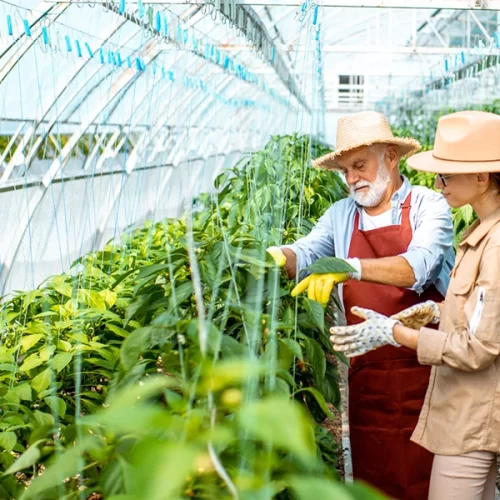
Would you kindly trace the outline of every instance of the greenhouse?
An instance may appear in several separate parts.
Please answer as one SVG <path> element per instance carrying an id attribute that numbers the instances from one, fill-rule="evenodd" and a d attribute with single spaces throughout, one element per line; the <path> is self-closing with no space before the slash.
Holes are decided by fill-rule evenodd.
<path id="1" fill-rule="evenodd" d="M 500 500 L 500 233 L 500 0 L 0 0 L 0 202 L 3 232 L 0 249 L 0 499 L 135 500 L 220 499 L 261 500 Z"/>

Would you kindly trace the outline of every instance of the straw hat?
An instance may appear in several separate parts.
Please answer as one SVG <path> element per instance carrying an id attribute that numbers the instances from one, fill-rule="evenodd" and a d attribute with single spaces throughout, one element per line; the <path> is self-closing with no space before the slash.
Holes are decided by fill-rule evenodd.
<path id="1" fill-rule="evenodd" d="M 398 138 L 394 137 L 388 122 L 383 114 L 376 112 L 359 112 L 342 117 L 339 120 L 337 130 L 336 150 L 313 161 L 313 166 L 326 169 L 333 169 L 338 168 L 336 160 L 340 156 L 348 151 L 364 146 L 368 146 L 379 143 L 395 145 L 399 150 L 401 157 L 408 156 L 418 151 L 421 147 L 419 142 L 411 138 Z"/>
<path id="2" fill-rule="evenodd" d="M 494 172 L 500 172 L 500 116 L 492 113 L 476 111 L 464 111 L 442 116 L 438 122 L 433 151 L 422 152 L 408 160 L 408 165 L 419 171 L 447 174 Z"/>

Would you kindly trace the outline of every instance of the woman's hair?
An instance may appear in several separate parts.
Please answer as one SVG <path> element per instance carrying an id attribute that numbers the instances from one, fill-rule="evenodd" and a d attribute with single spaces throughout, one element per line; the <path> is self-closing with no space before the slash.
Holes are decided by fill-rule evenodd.
<path id="1" fill-rule="evenodd" d="M 489 190 L 496 192 L 497 195 L 500 195 L 500 172 L 495 172 L 497 173 L 490 173 L 490 183 Z"/>

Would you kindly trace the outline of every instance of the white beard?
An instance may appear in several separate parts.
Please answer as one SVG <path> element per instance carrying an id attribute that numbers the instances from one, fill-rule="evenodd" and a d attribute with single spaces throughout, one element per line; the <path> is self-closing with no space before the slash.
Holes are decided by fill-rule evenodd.
<path id="1" fill-rule="evenodd" d="M 385 165 L 383 160 L 379 162 L 379 167 L 376 179 L 372 183 L 362 180 L 354 185 L 350 186 L 350 195 L 358 204 L 364 207 L 373 207 L 379 204 L 383 197 L 390 180 L 390 174 Z M 356 189 L 367 186 L 369 188 L 368 192 L 357 192 Z"/>

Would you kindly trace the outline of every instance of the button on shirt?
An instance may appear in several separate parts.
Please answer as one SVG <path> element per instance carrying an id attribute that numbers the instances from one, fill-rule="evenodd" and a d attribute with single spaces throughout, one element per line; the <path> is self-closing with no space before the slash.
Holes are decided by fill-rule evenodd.
<path id="1" fill-rule="evenodd" d="M 415 284 L 409 288 L 421 294 L 424 289 L 433 284 L 444 297 L 450 280 L 449 275 L 454 263 L 453 240 L 454 242 L 453 227 L 450 209 L 444 197 L 440 194 L 422 186 L 412 186 L 406 177 L 402 177 L 403 183 L 399 190 L 392 195 L 390 225 L 401 225 L 402 213 L 401 206 L 410 192 L 412 193 L 410 213 L 410 221 L 413 232 L 412 240 L 406 252 L 400 255 L 408 261 L 413 270 L 416 280 Z M 298 240 L 293 244 L 283 246 L 290 249 L 297 255 L 297 264 L 299 273 L 320 257 L 333 256 L 343 259 L 347 258 L 354 227 L 355 212 L 360 212 L 360 225 L 359 229 L 363 230 L 363 207 L 357 204 L 351 196 L 335 203 L 328 209 L 308 235 Z M 339 286 L 339 296 L 342 300 L 342 286 Z"/>
<path id="2" fill-rule="evenodd" d="M 481 222 L 477 221 L 465 233 L 457 252 L 456 263 L 444 304 L 438 331 L 425 328 L 421 329 L 418 341 L 417 353 L 420 364 L 433 365 L 428 389 L 417 427 L 413 433 L 412 440 L 434 453 L 444 455 L 459 455 L 474 451 L 489 451 L 500 454 L 500 209 Z"/>

